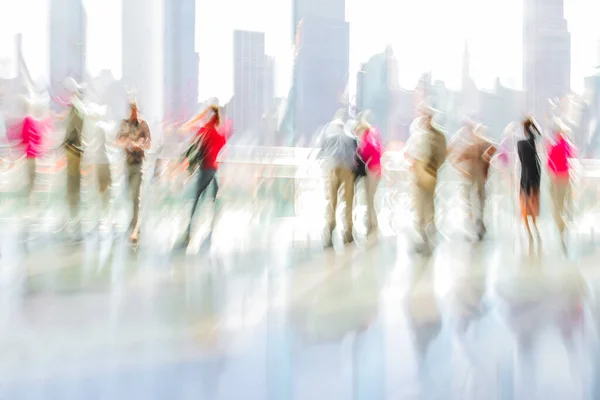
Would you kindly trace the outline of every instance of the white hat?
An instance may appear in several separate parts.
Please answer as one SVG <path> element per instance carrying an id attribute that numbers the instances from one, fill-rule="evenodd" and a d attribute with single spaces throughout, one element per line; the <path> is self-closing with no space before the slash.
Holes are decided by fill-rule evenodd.
<path id="1" fill-rule="evenodd" d="M 435 109 L 431 106 L 425 101 L 418 105 L 418 112 L 424 116 L 429 116 L 433 117 L 437 114 L 437 110 Z"/>
<path id="2" fill-rule="evenodd" d="M 79 94 L 85 89 L 86 85 L 78 83 L 74 78 L 70 77 L 66 78 L 63 84 L 65 88 L 69 93 L 74 94 Z"/>

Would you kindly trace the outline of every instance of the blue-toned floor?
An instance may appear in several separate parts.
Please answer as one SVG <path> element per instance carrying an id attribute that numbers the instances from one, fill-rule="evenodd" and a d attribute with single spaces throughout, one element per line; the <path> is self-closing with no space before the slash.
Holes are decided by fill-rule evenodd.
<path id="1" fill-rule="evenodd" d="M 198 238 L 189 252 L 170 250 L 175 234 L 156 221 L 146 227 L 140 248 L 134 253 L 123 236 L 91 233 L 80 243 L 43 230 L 27 237 L 19 226 L 9 224 L 3 229 L 0 264 L 0 400 L 145 399 L 261 399 L 278 400 L 475 399 L 571 400 L 600 398 L 600 366 L 597 289 L 600 275 L 593 253 L 568 259 L 553 244 L 552 234 L 544 230 L 545 244 L 541 255 L 515 244 L 519 238 L 494 235 L 481 244 L 473 244 L 456 235 L 443 239 L 431 259 L 414 255 L 406 235 L 386 235 L 343 248 L 322 251 L 318 245 L 318 234 L 298 226 L 298 221 L 280 220 L 265 230 L 255 223 L 233 229 L 216 229 L 210 243 Z"/>

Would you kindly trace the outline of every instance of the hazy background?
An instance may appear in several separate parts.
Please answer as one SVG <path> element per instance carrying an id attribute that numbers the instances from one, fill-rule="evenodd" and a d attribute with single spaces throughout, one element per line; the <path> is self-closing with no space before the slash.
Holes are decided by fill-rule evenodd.
<path id="1" fill-rule="evenodd" d="M 351 34 L 349 87 L 354 91 L 356 71 L 370 56 L 383 50 L 386 44 L 391 44 L 399 60 L 399 76 L 402 87 L 413 88 L 422 72 L 431 70 L 436 78 L 444 79 L 449 88 L 459 87 L 462 56 L 466 40 L 469 44 L 473 77 L 480 88 L 492 87 L 497 76 L 505 86 L 521 89 L 522 54 L 522 0 L 422 0 L 417 2 L 410 0 L 347 0 L 346 15 Z M 233 95 L 233 31 L 237 29 L 265 31 L 266 35 L 267 54 L 276 57 L 275 95 L 284 96 L 289 89 L 293 51 L 291 47 L 291 0 L 197 0 L 196 31 L 196 48 L 200 55 L 199 74 L 199 99 L 216 96 L 225 101 Z M 0 77 L 11 77 L 15 73 L 14 50 L 14 33 L 23 33 L 25 56 L 33 76 L 47 80 L 49 65 L 49 37 L 48 22 L 49 0 L 21 0 L 17 2 L 3 0 L 0 4 Z M 103 69 L 110 69 L 118 80 L 121 75 L 121 0 L 85 0 L 88 18 L 88 69 L 93 76 Z M 600 2 L 596 0 L 565 0 L 566 15 L 572 38 L 572 89 L 579 93 L 583 88 L 583 78 L 596 63 L 600 30 L 597 18 L 600 13 Z"/>

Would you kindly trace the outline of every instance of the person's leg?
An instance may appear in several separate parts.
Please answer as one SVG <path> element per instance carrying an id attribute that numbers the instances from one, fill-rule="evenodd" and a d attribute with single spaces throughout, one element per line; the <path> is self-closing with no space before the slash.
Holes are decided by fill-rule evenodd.
<path id="1" fill-rule="evenodd" d="M 98 182 L 98 188 L 101 198 L 102 205 L 101 218 L 101 224 L 105 222 L 107 218 L 110 219 L 111 217 L 112 200 L 112 196 L 110 188 L 112 183 L 111 173 L 109 164 L 96 164 L 96 170 Z"/>
<path id="2" fill-rule="evenodd" d="M 216 201 L 218 196 L 219 190 L 219 186 L 217 177 L 216 172 L 212 180 L 213 194 L 212 198 L 214 206 L 213 209 L 214 209 L 212 222 L 211 225 L 211 232 L 213 231 L 215 223 L 216 220 L 219 212 Z"/>
<path id="3" fill-rule="evenodd" d="M 213 180 L 215 176 L 216 170 L 210 169 L 199 169 L 197 183 L 196 192 L 191 212 L 190 220 L 186 232 L 189 241 L 189 236 L 191 233 L 193 218 L 195 214 L 199 201 L 202 194 Z"/>
<path id="4" fill-rule="evenodd" d="M 425 202 L 426 195 L 424 190 L 416 185 L 414 185 L 412 189 L 413 196 L 413 206 L 415 213 L 415 227 L 420 238 L 423 243 L 426 243 L 427 239 L 426 231 L 427 221 L 424 200 Z"/>
<path id="5" fill-rule="evenodd" d="M 436 234 L 437 236 L 437 229 L 435 219 L 435 191 L 425 190 L 423 194 L 424 194 L 424 228 L 426 243 L 429 247 L 432 245 Z"/>
<path id="6" fill-rule="evenodd" d="M 571 222 L 572 214 L 572 188 L 570 180 L 567 179 L 564 183 L 565 187 L 565 192 L 563 206 L 563 217 L 565 225 L 564 231 L 566 232 L 568 229 L 567 225 Z"/>
<path id="7" fill-rule="evenodd" d="M 67 150 L 67 198 L 69 207 L 70 217 L 73 222 L 77 222 L 79 217 L 79 211 L 81 191 L 81 157 L 78 156 Z"/>
<path id="8" fill-rule="evenodd" d="M 355 177 L 354 173 L 349 169 L 340 169 L 340 177 L 343 182 L 344 190 L 345 212 L 345 220 L 346 230 L 344 236 L 344 243 L 349 243 L 353 242 L 353 205 L 354 199 Z"/>
<path id="9" fill-rule="evenodd" d="M 520 197 L 521 211 L 521 216 L 525 226 L 528 234 L 529 244 L 531 245 L 533 238 L 531 230 L 529 223 L 529 217 L 528 217 L 530 213 L 528 196 L 524 193 L 521 193 Z"/>
<path id="10" fill-rule="evenodd" d="M 474 213 L 475 211 L 475 220 L 476 232 L 480 241 L 486 233 L 486 227 L 484 221 L 484 216 L 486 200 L 486 182 L 484 177 L 476 180 L 476 190 L 475 194 L 476 196 Z"/>
<path id="11" fill-rule="evenodd" d="M 135 164 L 127 164 L 128 175 L 128 179 L 130 194 L 133 205 L 133 210 L 132 219 L 130 225 L 132 230 L 130 239 L 137 242 L 140 225 L 139 220 L 139 216 L 141 200 L 141 189 L 143 178 L 143 163 L 137 163 Z"/>
<path id="12" fill-rule="evenodd" d="M 467 235 L 469 239 L 474 225 L 474 212 L 473 195 L 473 191 L 474 185 L 472 179 L 467 178 L 462 185 L 462 195 L 465 206 L 466 220 L 466 230 L 468 231 Z"/>
<path id="13" fill-rule="evenodd" d="M 27 173 L 27 192 L 28 202 L 30 198 L 34 188 L 36 175 L 36 159 L 34 158 L 28 158 L 26 159 Z"/>
<path id="14" fill-rule="evenodd" d="M 380 178 L 372 172 L 368 171 L 367 170 L 366 185 L 367 215 L 367 234 L 378 230 L 378 224 L 377 215 L 374 202 L 375 197 Z"/>
<path id="15" fill-rule="evenodd" d="M 554 219 L 558 230 L 561 236 L 563 233 L 566 225 L 564 215 L 565 205 L 569 184 L 568 180 L 558 178 L 554 178 L 551 182 L 551 194 L 553 213 Z"/>
<path id="16" fill-rule="evenodd" d="M 336 227 L 336 220 L 337 198 L 340 185 L 340 180 L 338 174 L 338 169 L 334 167 L 329 173 L 326 183 L 326 192 L 327 200 L 326 215 L 327 231 L 328 239 L 326 240 L 329 245 L 331 244 L 333 232 Z"/>
<path id="17" fill-rule="evenodd" d="M 528 197 L 530 204 L 530 206 L 532 221 L 536 234 L 536 236 L 538 240 L 538 242 L 541 241 L 541 237 L 537 224 L 537 219 L 539 215 L 539 187 L 532 195 Z"/>

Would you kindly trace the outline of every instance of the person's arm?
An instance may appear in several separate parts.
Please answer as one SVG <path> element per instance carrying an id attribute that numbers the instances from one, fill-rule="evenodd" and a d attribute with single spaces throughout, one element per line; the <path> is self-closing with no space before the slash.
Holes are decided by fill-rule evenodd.
<path id="1" fill-rule="evenodd" d="M 488 143 L 488 146 L 484 152 L 482 156 L 483 161 L 487 162 L 485 163 L 490 163 L 497 151 L 497 149 L 496 145 L 492 143 Z"/>
<path id="2" fill-rule="evenodd" d="M 69 110 L 67 126 L 66 127 L 65 136 L 63 142 L 63 144 L 70 142 L 75 140 L 77 133 L 78 129 L 80 129 L 79 122 L 80 118 L 77 117 L 76 113 L 76 109 L 72 106 L 70 110 Z"/>
<path id="3" fill-rule="evenodd" d="M 116 145 L 119 147 L 124 148 L 128 147 L 129 142 L 127 133 L 127 123 L 126 121 L 122 121 L 120 129 L 117 135 L 117 140 Z"/>
<path id="4" fill-rule="evenodd" d="M 151 135 L 150 130 L 148 124 L 144 121 L 142 124 L 142 139 L 139 145 L 144 150 L 149 150 L 151 146 Z"/>
<path id="5" fill-rule="evenodd" d="M 203 121 L 211 109 L 210 107 L 209 107 L 205 109 L 195 117 L 185 123 L 181 126 L 179 130 L 185 132 L 196 129 L 199 124 Z"/>

